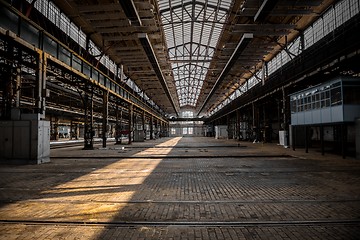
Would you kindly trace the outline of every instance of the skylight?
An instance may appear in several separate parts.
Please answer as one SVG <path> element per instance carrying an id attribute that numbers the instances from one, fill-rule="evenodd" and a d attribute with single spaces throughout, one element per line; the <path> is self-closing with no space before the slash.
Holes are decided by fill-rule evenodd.
<path id="1" fill-rule="evenodd" d="M 168 52 L 170 59 L 176 87 L 179 98 L 180 107 L 189 106 L 195 107 L 206 75 L 220 35 L 228 14 L 232 0 L 159 0 L 160 13 L 168 48 Z"/>

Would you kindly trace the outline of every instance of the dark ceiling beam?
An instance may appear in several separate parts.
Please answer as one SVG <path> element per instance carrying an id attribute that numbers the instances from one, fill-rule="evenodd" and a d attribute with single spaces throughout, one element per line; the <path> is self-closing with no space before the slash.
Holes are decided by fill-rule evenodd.
<path id="1" fill-rule="evenodd" d="M 190 1 L 185 3 L 176 5 L 171 7 L 172 8 L 167 8 L 160 11 L 160 15 L 166 12 L 172 11 L 176 9 L 182 9 L 187 6 L 190 5 L 198 5 L 205 6 L 205 5 L 209 8 L 211 8 L 215 10 L 220 10 L 226 12 L 228 12 L 228 9 L 219 7 L 219 6 L 214 5 L 205 3 L 200 1 Z"/>
<path id="2" fill-rule="evenodd" d="M 197 114 L 198 115 L 200 114 L 213 95 L 232 68 L 242 53 L 251 41 L 253 38 L 253 34 L 251 33 L 245 33 L 242 38 L 239 42 L 235 50 L 227 63 L 210 91 L 202 105 Z"/>
<path id="3" fill-rule="evenodd" d="M 272 9 L 274 10 L 269 13 L 268 12 L 268 16 L 298 16 L 315 15 L 319 15 L 316 13 L 312 11 L 314 10 L 308 9 Z M 250 17 L 255 15 L 258 11 L 257 9 L 244 9 L 240 14 L 239 12 L 239 16 L 246 17 L 244 16 Z"/>
<path id="4" fill-rule="evenodd" d="M 169 50 L 176 49 L 180 47 L 183 47 L 189 45 L 189 46 L 192 45 L 197 45 L 197 47 L 201 47 L 200 46 L 207 48 L 216 50 L 214 49 L 216 48 L 207 45 L 205 44 L 201 44 L 196 42 L 191 41 L 181 44 L 176 45 L 173 47 L 168 48 Z"/>
<path id="5" fill-rule="evenodd" d="M 281 3 L 282 6 L 299 7 L 315 7 L 319 6 L 322 2 L 322 0 L 301 0 L 303 1 L 290 2 L 288 3 L 287 1 L 283 3 Z"/>
<path id="6" fill-rule="evenodd" d="M 222 24 L 221 20 L 215 21 L 199 20 L 189 20 L 185 21 L 179 21 L 169 22 L 161 25 L 164 27 L 171 25 L 181 24 L 194 23 L 201 23 L 201 24 L 205 23 L 210 24 L 214 24 L 218 23 Z"/>
<path id="7" fill-rule="evenodd" d="M 101 20 L 91 20 L 91 25 L 94 27 L 100 27 L 98 28 L 105 27 L 126 27 L 130 25 L 131 23 L 129 19 L 124 20 L 112 19 L 107 19 L 106 16 L 103 16 Z M 115 20 L 117 21 L 114 21 Z"/>
<path id="8" fill-rule="evenodd" d="M 275 10 L 268 15 L 271 16 L 297 16 L 314 15 L 319 15 L 319 14 L 314 12 L 310 9 L 292 9 L 288 10 L 284 9 L 280 9 L 276 10 L 275 12 Z"/>
<path id="9" fill-rule="evenodd" d="M 235 31 L 244 30 L 250 31 L 257 30 L 268 30 L 287 29 L 293 29 L 297 26 L 294 24 L 236 24 L 234 25 L 234 29 Z"/>
<path id="10" fill-rule="evenodd" d="M 133 1 L 134 0 L 119 0 L 119 2 L 127 18 L 131 21 L 132 25 L 138 26 L 142 26 L 142 23 L 140 17 Z"/>
<path id="11" fill-rule="evenodd" d="M 126 33 L 126 35 L 122 34 L 118 32 L 116 32 L 116 33 L 108 35 L 103 35 L 104 40 L 107 41 L 130 41 L 138 39 L 137 35 L 138 34 L 134 32 L 132 33 Z M 147 36 L 151 39 L 157 39 L 161 38 L 157 35 L 151 34 L 153 35 Z"/>
<path id="12" fill-rule="evenodd" d="M 138 37 L 143 48 L 160 82 L 164 91 L 170 102 L 177 116 L 178 116 L 178 112 L 173 98 L 171 93 L 170 92 L 164 76 L 160 67 L 159 62 L 158 62 L 154 51 L 148 37 L 146 33 L 140 33 L 139 32 Z"/>
<path id="13" fill-rule="evenodd" d="M 187 59 L 189 60 L 169 60 L 170 63 L 199 63 L 210 62 L 213 60 L 193 60 Z"/>
<path id="14" fill-rule="evenodd" d="M 122 18 L 118 11 L 115 13 L 107 12 L 105 13 L 87 14 L 85 13 L 84 15 L 87 20 L 92 21 L 96 21 L 113 20 L 125 20 L 123 16 Z M 78 17 L 75 15 L 71 16 L 71 15 L 68 17 Z"/>
<path id="15" fill-rule="evenodd" d="M 254 17 L 254 20 L 255 22 L 264 21 L 265 19 L 274 8 L 276 5 L 278 1 L 279 0 L 264 0 L 262 4 L 258 10 Z"/>
<path id="16" fill-rule="evenodd" d="M 254 36 L 279 36 L 288 35 L 290 31 L 291 30 L 255 30 L 257 31 L 253 31 Z M 240 30 L 235 30 L 231 33 L 234 35 L 248 32 L 250 31 Z"/>
<path id="17" fill-rule="evenodd" d="M 112 3 L 110 4 L 97 4 L 83 5 L 79 5 L 78 7 L 78 11 L 81 13 L 94 13 L 94 12 L 98 13 L 110 11 L 111 12 L 119 10 L 121 10 L 119 5 L 117 4 Z"/>

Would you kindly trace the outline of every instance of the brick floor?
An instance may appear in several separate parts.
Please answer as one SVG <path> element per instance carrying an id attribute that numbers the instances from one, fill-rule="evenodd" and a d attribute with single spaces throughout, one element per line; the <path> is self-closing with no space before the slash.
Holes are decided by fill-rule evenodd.
<path id="1" fill-rule="evenodd" d="M 155 140 L 123 146 L 108 144 L 107 149 L 97 148 L 91 151 L 85 151 L 78 147 L 51 150 L 51 163 L 39 165 L 13 166 L 0 165 L 0 239 L 158 239 L 360 239 L 360 161 L 351 158 L 343 159 L 339 156 L 327 154 L 323 156 L 317 151 L 311 149 L 309 154 L 300 149 L 293 151 L 274 144 L 255 144 L 230 140 L 217 140 L 209 138 L 164 138 Z"/>

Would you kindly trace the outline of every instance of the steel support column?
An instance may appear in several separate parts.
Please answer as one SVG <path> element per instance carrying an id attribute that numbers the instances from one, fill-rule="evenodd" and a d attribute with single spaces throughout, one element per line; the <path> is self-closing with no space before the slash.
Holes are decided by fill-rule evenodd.
<path id="1" fill-rule="evenodd" d="M 14 48 L 12 44 L 7 42 L 5 43 L 4 41 L 5 51 L 5 56 L 1 56 L 1 62 L 2 64 L 0 74 L 1 79 L 0 84 L 0 89 L 1 89 L 3 93 L 1 107 L 1 119 L 6 120 L 12 119 L 11 118 L 12 99 L 13 81 L 13 72 L 14 70 L 12 65 L 11 58 L 13 58 L 14 63 L 18 61 L 14 58 Z"/>
<path id="2" fill-rule="evenodd" d="M 142 113 L 142 124 L 144 133 L 144 137 L 146 140 L 146 129 L 145 122 L 146 114 L 144 110 Z"/>
<path id="3" fill-rule="evenodd" d="M 128 137 L 129 141 L 128 139 L 128 144 L 132 144 L 132 140 L 133 124 L 133 114 L 134 116 L 133 106 L 131 103 L 129 106 L 129 120 L 128 118 L 129 124 L 128 123 L 129 128 Z"/>
<path id="4" fill-rule="evenodd" d="M 154 131 L 153 126 L 154 120 L 152 115 L 151 114 L 150 121 L 150 138 L 151 140 L 154 139 L 153 134 Z"/>
<path id="5" fill-rule="evenodd" d="M 240 140 L 240 112 L 238 108 L 236 111 L 236 135 L 239 142 Z"/>
<path id="6" fill-rule="evenodd" d="M 157 139 L 158 135 L 158 119 L 156 119 L 154 120 L 155 130 L 155 139 Z"/>
<path id="7" fill-rule="evenodd" d="M 107 135 L 108 119 L 108 105 L 109 91 L 103 91 L 103 110 L 102 133 L 102 145 L 104 149 L 106 146 Z"/>
<path id="8" fill-rule="evenodd" d="M 289 107 L 286 100 L 287 99 L 286 90 L 285 92 L 285 87 L 282 87 L 282 100 L 283 104 L 282 108 L 283 118 L 283 126 L 282 126 L 285 132 L 284 133 L 284 146 L 287 147 L 288 145 L 289 140 L 288 137 L 289 134 L 288 133 L 289 130 L 287 122 L 287 116 L 286 111 L 287 107 Z"/>
<path id="9" fill-rule="evenodd" d="M 59 138 L 59 121 L 58 117 L 54 117 L 54 119 L 53 121 L 51 117 L 51 126 L 52 140 L 58 140 Z"/>
<path id="10" fill-rule="evenodd" d="M 36 85 L 37 84 L 35 91 L 36 91 L 36 97 L 35 101 L 37 110 L 37 113 L 40 114 L 40 118 L 45 119 L 45 111 L 46 105 L 45 107 L 46 87 L 46 78 L 47 60 L 46 56 L 43 52 L 39 50 L 38 68 L 37 77 L 36 75 L 37 79 Z"/>
<path id="11" fill-rule="evenodd" d="M 119 117 L 119 106 L 117 103 L 116 108 L 115 117 L 116 117 L 115 134 L 115 140 L 116 140 L 115 144 L 121 144 L 122 142 L 122 109 L 120 106 L 120 120 Z"/>
<path id="12" fill-rule="evenodd" d="M 85 93 L 84 100 L 84 126 L 84 150 L 92 150 L 93 148 L 93 139 L 94 135 L 93 126 L 93 90 L 91 86 L 91 94 Z"/>
<path id="13" fill-rule="evenodd" d="M 18 108 L 20 107 L 20 97 L 21 81 L 21 70 L 19 66 L 16 70 L 16 83 L 15 87 L 16 85 L 15 92 L 16 90 L 15 97 L 15 107 Z"/>

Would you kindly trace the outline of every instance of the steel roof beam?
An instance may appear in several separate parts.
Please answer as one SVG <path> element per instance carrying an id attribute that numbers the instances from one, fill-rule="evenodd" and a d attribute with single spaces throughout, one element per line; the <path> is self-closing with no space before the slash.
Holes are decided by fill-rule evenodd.
<path id="1" fill-rule="evenodd" d="M 133 24 L 137 26 L 142 26 L 142 23 L 140 17 L 133 1 L 134 0 L 120 0 L 117 2 L 119 2 L 126 16 L 131 22 Z"/>
<path id="2" fill-rule="evenodd" d="M 264 21 L 265 19 L 274 8 L 276 5 L 278 1 L 279 0 L 264 0 L 262 4 L 257 12 L 254 17 L 254 21 L 256 22 L 260 21 Z"/>
<path id="3" fill-rule="evenodd" d="M 169 8 L 164 9 L 160 11 L 160 14 L 163 14 L 165 12 L 174 11 L 172 10 L 179 9 L 183 9 L 185 6 L 190 5 L 200 5 L 204 6 L 206 5 L 210 8 L 217 10 L 220 10 L 226 12 L 229 10 L 225 8 L 224 8 L 214 5 L 206 3 L 199 1 L 189 1 L 189 2 L 182 4 L 180 4 L 173 6 Z"/>
<path id="4" fill-rule="evenodd" d="M 202 105 L 197 114 L 198 115 L 201 113 L 205 106 L 209 101 L 212 96 L 219 87 L 222 82 L 228 74 L 242 53 L 251 41 L 253 38 L 253 34 L 251 33 L 245 33 L 240 41 L 237 46 L 235 50 L 227 63 L 210 91 Z"/>
<path id="5" fill-rule="evenodd" d="M 145 52 L 160 82 L 164 91 L 168 98 L 177 116 L 178 116 L 178 112 L 175 105 L 173 98 L 170 92 L 164 76 L 161 69 L 158 61 L 157 60 L 155 53 L 149 40 L 146 33 L 142 33 L 138 34 L 138 37 L 142 46 L 143 46 Z"/>

